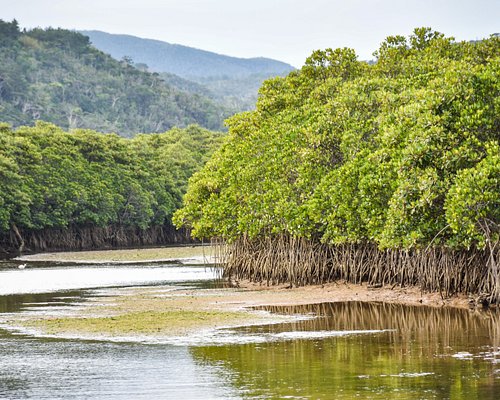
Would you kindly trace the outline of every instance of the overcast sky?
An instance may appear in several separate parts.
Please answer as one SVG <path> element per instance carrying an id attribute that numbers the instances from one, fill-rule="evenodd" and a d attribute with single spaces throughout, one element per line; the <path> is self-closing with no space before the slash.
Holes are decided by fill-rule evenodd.
<path id="1" fill-rule="evenodd" d="M 315 49 L 346 47 L 354 48 L 361 59 L 370 59 L 382 40 L 389 35 L 399 34 L 408 35 L 416 27 L 427 26 L 460 40 L 480 39 L 500 31 L 500 0 L 8 0 L 7 0 L 0 0 L 0 19 L 9 20 L 16 18 L 22 27 L 60 27 L 70 29 L 100 30 L 112 33 L 121 33 L 176 43 L 238 57 L 264 56 L 287 62 L 297 67 L 301 66 L 308 55 Z"/>

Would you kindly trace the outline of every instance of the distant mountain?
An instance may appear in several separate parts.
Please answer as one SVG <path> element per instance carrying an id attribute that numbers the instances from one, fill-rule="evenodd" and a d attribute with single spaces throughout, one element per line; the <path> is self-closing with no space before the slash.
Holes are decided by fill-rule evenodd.
<path id="1" fill-rule="evenodd" d="M 257 74 L 261 75 L 272 76 L 287 74 L 294 69 L 291 65 L 278 61 L 266 58 L 251 58 L 247 59 L 232 57 L 176 44 L 172 44 L 158 40 L 146 39 L 128 35 L 112 34 L 94 30 L 79 32 L 89 37 L 92 44 L 99 49 L 109 54 L 116 59 L 121 59 L 125 56 L 131 57 L 133 61 L 147 64 L 150 70 L 156 72 L 167 72 L 189 79 L 212 77 L 239 78 Z"/>
<path id="2" fill-rule="evenodd" d="M 231 112 L 207 96 L 206 89 L 194 85 L 192 90 L 187 90 L 191 83 L 181 81 L 170 85 L 157 74 L 138 69 L 128 60 L 118 61 L 92 46 L 87 37 L 76 32 L 60 29 L 35 29 L 27 31 L 20 31 L 16 21 L 6 22 L 0 20 L 0 122 L 7 122 L 15 126 L 32 124 L 35 120 L 43 120 L 54 123 L 64 128 L 87 128 L 105 132 L 115 132 L 127 137 L 140 132 L 163 132 L 174 126 L 184 127 L 194 123 L 210 129 L 222 129 L 224 120 Z M 175 88 L 184 84 L 186 89 Z"/>
<path id="3" fill-rule="evenodd" d="M 94 46 L 118 60 L 127 59 L 140 68 L 159 73 L 168 84 L 187 93 L 206 96 L 235 112 L 250 110 L 254 108 L 256 103 L 258 90 L 264 80 L 277 76 L 285 76 L 294 69 L 291 65 L 275 60 L 264 58 L 252 58 L 248 59 L 238 58 L 175 44 L 149 39 L 144 39 L 128 35 L 111 34 L 99 31 L 79 31 L 88 37 Z"/>

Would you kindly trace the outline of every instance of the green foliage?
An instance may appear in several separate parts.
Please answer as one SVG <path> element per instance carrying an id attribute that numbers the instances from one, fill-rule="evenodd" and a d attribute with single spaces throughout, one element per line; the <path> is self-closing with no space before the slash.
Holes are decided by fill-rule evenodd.
<path id="1" fill-rule="evenodd" d="M 176 128 L 165 133 L 139 135 L 132 139 L 125 139 L 113 134 L 104 135 L 90 130 L 77 130 L 66 132 L 51 123 L 39 122 L 33 127 L 23 127 L 13 130 L 6 124 L 0 124 L 0 231 L 7 231 L 14 225 L 20 228 L 35 230 L 52 227 L 63 228 L 70 226 L 107 226 L 113 224 L 132 226 L 142 229 L 155 225 L 170 224 L 173 212 L 180 207 L 188 178 L 201 167 L 220 142 L 222 135 L 193 125 L 183 129 Z"/>
<path id="2" fill-rule="evenodd" d="M 195 122 L 209 129 L 223 129 L 223 119 L 231 113 L 202 94 L 190 94 L 176 89 L 162 80 L 158 74 L 141 71 L 125 61 L 117 61 L 91 46 L 88 38 L 78 33 L 61 29 L 35 29 L 20 33 L 16 22 L 8 23 L 0 20 L 0 120 L 11 123 L 14 127 L 33 124 L 36 120 L 45 120 L 67 129 L 85 128 L 108 132 L 117 132 L 123 136 L 131 136 L 138 132 L 162 132 L 176 126 L 185 127 Z"/>
<path id="3" fill-rule="evenodd" d="M 5 46 L 10 44 L 18 38 L 20 34 L 18 23 L 15 19 L 11 23 L 1 20 L 0 21 L 0 46 Z"/>
<path id="4" fill-rule="evenodd" d="M 256 111 L 235 116 L 228 120 L 229 138 L 203 169 L 191 178 L 183 209 L 179 210 L 174 219 L 177 224 L 191 226 L 196 236 L 219 236 L 231 241 L 244 236 L 250 238 L 275 234 L 320 238 L 331 244 L 373 242 L 384 248 L 416 248 L 431 245 L 444 245 L 456 247 L 484 246 L 486 241 L 498 238 L 500 192 L 499 187 L 498 153 L 500 133 L 500 40 L 496 37 L 473 43 L 455 41 L 427 28 L 419 28 L 407 39 L 401 36 L 389 37 L 376 53 L 378 61 L 372 65 L 357 61 L 354 52 L 348 49 L 317 51 L 310 56 L 301 70 L 290 73 L 287 77 L 268 80 L 262 85 Z"/>
<path id="5" fill-rule="evenodd" d="M 486 240 L 499 241 L 500 207 L 500 145 L 493 142 L 486 146 L 488 155 L 474 167 L 462 170 L 458 173 L 454 182 L 447 194 L 445 205 L 447 220 L 455 235 L 455 239 L 459 244 L 469 246 L 475 242 L 481 247 L 486 246 Z"/>

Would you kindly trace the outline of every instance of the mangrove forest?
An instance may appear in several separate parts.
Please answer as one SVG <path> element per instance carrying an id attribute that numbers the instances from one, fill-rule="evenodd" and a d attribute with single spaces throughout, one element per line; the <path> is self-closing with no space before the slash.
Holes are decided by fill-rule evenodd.
<path id="1" fill-rule="evenodd" d="M 497 35 L 481 41 L 460 42 L 427 28 L 417 28 L 410 37 L 389 36 L 376 52 L 374 62 L 359 62 L 354 51 L 347 48 L 313 52 L 301 69 L 265 82 L 260 90 L 256 110 L 239 114 L 228 119 L 229 134 L 205 166 L 191 177 L 183 208 L 174 215 L 176 225 L 190 228 L 194 237 L 215 239 L 220 243 L 226 276 L 270 283 L 311 284 L 340 279 L 373 285 L 418 285 L 424 290 L 441 292 L 443 296 L 461 293 L 477 295 L 487 302 L 500 302 L 500 40 Z"/>
<path id="2" fill-rule="evenodd" d="M 186 230 L 176 231 L 171 222 L 173 212 L 180 207 L 189 177 L 203 165 L 222 139 L 223 133 L 210 131 L 195 125 L 182 129 L 174 128 L 164 133 L 152 134 L 140 134 L 129 140 L 114 134 L 104 134 L 84 129 L 68 131 L 46 122 L 38 121 L 35 126 L 13 129 L 7 124 L 0 124 L 0 252 L 96 248 L 115 246 L 148 245 L 190 241 Z"/>

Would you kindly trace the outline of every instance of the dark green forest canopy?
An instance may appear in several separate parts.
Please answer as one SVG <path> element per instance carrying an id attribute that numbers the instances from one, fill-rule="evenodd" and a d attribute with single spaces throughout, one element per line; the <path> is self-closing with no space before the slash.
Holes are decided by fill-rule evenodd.
<path id="1" fill-rule="evenodd" d="M 500 219 L 500 38 L 494 37 L 476 42 L 457 42 L 427 28 L 419 28 L 408 38 L 400 36 L 388 37 L 380 46 L 373 64 L 358 61 L 354 51 L 346 48 L 313 52 L 301 70 L 290 73 L 287 77 L 267 80 L 261 89 L 256 111 L 239 114 L 229 119 L 229 136 L 203 169 L 191 178 L 184 206 L 174 217 L 175 224 L 192 227 L 196 237 L 221 237 L 227 240 L 283 235 L 313 239 L 332 244 L 375 242 L 381 248 L 419 248 L 431 245 L 459 248 L 480 247 L 498 240 Z"/>
<path id="2" fill-rule="evenodd" d="M 0 232 L 6 232 L 14 227 L 25 230 L 39 230 L 47 228 L 64 228 L 78 226 L 92 226 L 103 227 L 115 224 L 143 229 L 171 223 L 171 216 L 180 205 L 189 177 L 204 164 L 210 155 L 220 144 L 223 134 L 219 132 L 213 132 L 193 125 L 183 129 L 175 128 L 167 132 L 158 134 L 140 134 L 131 139 L 122 138 L 115 134 L 103 134 L 88 130 L 75 130 L 67 132 L 50 123 L 38 122 L 34 127 L 20 127 L 14 130 L 6 124 L 0 124 Z"/>
<path id="3" fill-rule="evenodd" d="M 49 121 L 66 129 L 85 128 L 106 132 L 116 132 L 123 136 L 131 136 L 138 132 L 163 132 L 175 126 L 184 127 L 190 124 L 198 124 L 206 128 L 218 130 L 223 129 L 223 121 L 231 112 L 203 95 L 191 94 L 176 89 L 164 82 L 158 74 L 138 70 L 127 60 L 118 61 L 91 46 L 88 38 L 76 32 L 60 29 L 36 29 L 20 32 L 17 22 L 5 22 L 0 19 L 0 120 L 15 126 L 30 125 L 39 120 Z"/>

